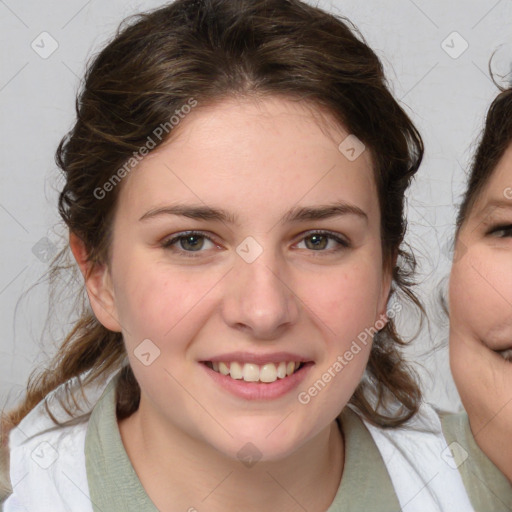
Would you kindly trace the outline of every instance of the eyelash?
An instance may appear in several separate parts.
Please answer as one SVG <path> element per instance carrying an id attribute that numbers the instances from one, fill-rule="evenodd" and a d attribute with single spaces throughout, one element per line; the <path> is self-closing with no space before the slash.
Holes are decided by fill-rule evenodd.
<path id="1" fill-rule="evenodd" d="M 503 238 L 512 237 L 512 225 L 510 224 L 505 224 L 503 225 L 498 225 L 493 227 L 488 230 L 487 235 L 494 235 L 498 232 L 500 231 L 509 232 L 509 235 L 501 236 L 497 237 L 499 238 Z"/>
<path id="2" fill-rule="evenodd" d="M 183 249 L 176 250 L 175 246 L 180 240 L 190 236 L 197 236 L 205 238 L 213 243 L 215 243 L 213 239 L 205 233 L 200 231 L 187 231 L 178 234 L 170 239 L 165 240 L 161 243 L 161 247 L 178 253 L 191 258 L 199 257 L 201 252 L 205 252 L 200 250 L 196 251 L 187 251 Z M 330 239 L 336 241 L 340 246 L 332 250 L 321 250 L 317 251 L 311 250 L 312 253 L 325 253 L 329 254 L 336 253 L 351 246 L 349 242 L 341 238 L 337 234 L 324 230 L 308 231 L 300 241 L 304 240 L 306 238 L 316 235 L 321 235 L 326 236 Z"/>

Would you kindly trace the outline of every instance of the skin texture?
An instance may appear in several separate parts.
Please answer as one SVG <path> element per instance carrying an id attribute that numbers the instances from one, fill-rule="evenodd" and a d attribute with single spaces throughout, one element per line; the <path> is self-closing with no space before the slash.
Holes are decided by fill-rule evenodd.
<path id="1" fill-rule="evenodd" d="M 371 347 L 369 342 L 308 405 L 298 402 L 297 393 L 309 389 L 365 329 L 374 325 L 385 312 L 390 288 L 390 272 L 383 269 L 380 233 L 380 214 L 370 155 L 367 150 L 351 162 L 337 148 L 348 134 L 327 115 L 316 114 L 308 105 L 281 98 L 229 99 L 212 106 L 197 107 L 181 122 L 171 140 L 147 156 L 123 183 L 115 218 L 110 266 L 97 267 L 85 284 L 96 316 L 110 330 L 122 331 L 131 365 L 142 390 L 139 410 L 118 425 L 126 450 L 146 491 L 160 510 L 185 510 L 193 506 L 210 510 L 326 510 L 333 500 L 341 478 L 343 463 L 343 439 L 334 420 L 352 395 L 364 371 Z M 300 354 L 315 362 L 306 379 L 296 390 L 271 401 L 250 401 L 230 395 L 210 379 L 199 362 L 233 350 L 263 354 L 285 350 Z M 178 203 L 223 208 L 238 217 L 238 224 L 165 215 L 138 221 L 150 209 Z M 364 216 L 347 213 L 336 217 L 291 223 L 279 221 L 291 208 L 323 205 L 337 201 L 362 209 Z M 162 248 L 161 243 L 186 230 L 201 230 L 214 240 L 199 239 L 200 252 L 179 241 L 171 248 Z M 161 353 L 150 366 L 143 365 L 133 353 L 143 339 L 151 339 Z M 253 263 L 247 263 L 235 250 L 250 235 L 264 251 Z M 250 441 L 262 458 L 250 469 L 238 460 L 237 452 Z M 329 238 L 316 250 L 310 233 L 322 228 L 333 232 L 350 244 L 346 247 Z M 71 235 L 71 247 L 84 272 L 86 268 L 81 241 Z"/>
<path id="2" fill-rule="evenodd" d="M 454 262 L 450 279 L 450 357 L 452 372 L 464 406 L 468 413 L 471 429 L 478 445 L 512 482 L 512 446 L 510 442 L 512 419 L 512 366 L 510 354 L 512 346 L 512 201 L 509 188 L 512 183 L 512 147 L 509 147 L 473 206 L 458 235 Z"/>

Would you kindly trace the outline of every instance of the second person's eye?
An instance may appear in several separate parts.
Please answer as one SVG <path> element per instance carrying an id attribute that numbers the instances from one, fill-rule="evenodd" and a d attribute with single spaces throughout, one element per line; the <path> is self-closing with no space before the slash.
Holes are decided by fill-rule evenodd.
<path id="1" fill-rule="evenodd" d="M 499 225 L 494 227 L 489 230 L 487 234 L 500 238 L 512 237 L 512 225 L 508 224 L 509 225 Z"/>

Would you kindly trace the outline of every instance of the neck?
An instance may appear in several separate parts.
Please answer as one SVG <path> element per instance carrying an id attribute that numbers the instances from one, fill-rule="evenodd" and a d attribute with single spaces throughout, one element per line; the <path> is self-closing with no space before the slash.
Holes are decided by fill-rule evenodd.
<path id="1" fill-rule="evenodd" d="M 276 461 L 260 461 L 249 467 L 228 457 L 172 425 L 147 421 L 142 400 L 140 407 L 133 415 L 118 423 L 124 446 L 138 476 L 148 495 L 159 510 L 203 510 L 228 512 L 238 510 L 257 511 L 266 510 L 323 512 L 329 508 L 340 485 L 344 456 L 343 438 L 335 421 L 289 456 Z"/>

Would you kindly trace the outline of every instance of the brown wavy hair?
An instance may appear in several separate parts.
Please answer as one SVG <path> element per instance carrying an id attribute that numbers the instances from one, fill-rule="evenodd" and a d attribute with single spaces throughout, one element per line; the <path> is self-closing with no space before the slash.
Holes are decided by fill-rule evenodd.
<path id="1" fill-rule="evenodd" d="M 456 223 L 456 236 L 471 211 L 474 204 L 489 181 L 493 173 L 508 147 L 512 142 L 512 84 L 507 88 L 500 86 L 495 80 L 491 70 L 492 58 L 488 65 L 493 81 L 500 91 L 494 99 L 487 112 L 483 130 L 471 166 L 466 190 L 459 208 Z"/>
<path id="2" fill-rule="evenodd" d="M 153 11 L 132 16 L 123 22 L 112 39 L 89 63 L 76 103 L 76 123 L 60 143 L 56 152 L 56 161 L 63 174 L 64 184 L 58 203 L 59 213 L 67 228 L 84 242 L 91 272 L 93 265 L 108 263 L 113 215 L 121 186 L 115 187 L 100 200 L 96 193 L 147 141 L 157 127 L 163 124 L 191 98 L 195 98 L 200 108 L 229 97 L 250 97 L 279 96 L 302 101 L 331 113 L 335 120 L 362 141 L 371 152 L 381 212 L 381 234 L 384 265 L 393 272 L 392 292 L 409 299 L 424 311 L 411 289 L 415 260 L 402 246 L 407 224 L 404 217 L 404 194 L 422 159 L 423 145 L 420 134 L 388 89 L 381 63 L 350 21 L 297 0 L 178 0 Z M 48 366 L 31 374 L 24 399 L 17 407 L 4 415 L 4 422 L 9 428 L 18 424 L 48 393 L 71 379 L 78 384 L 73 388 L 66 385 L 59 401 L 74 416 L 79 412 L 73 393 L 120 370 L 121 376 L 117 390 L 117 414 L 121 420 L 138 409 L 140 388 L 128 364 L 121 333 L 109 331 L 94 317 L 82 284 L 76 294 L 78 319 Z M 400 347 L 405 344 L 391 319 L 375 337 L 366 373 L 351 400 L 372 423 L 386 427 L 398 426 L 414 416 L 422 397 L 415 375 L 402 359 Z M 67 245 L 52 261 L 49 272 L 54 298 L 57 294 L 54 285 L 62 273 L 71 271 L 79 275 Z M 398 411 L 386 412 L 386 404 L 392 401 L 400 403 Z"/>

